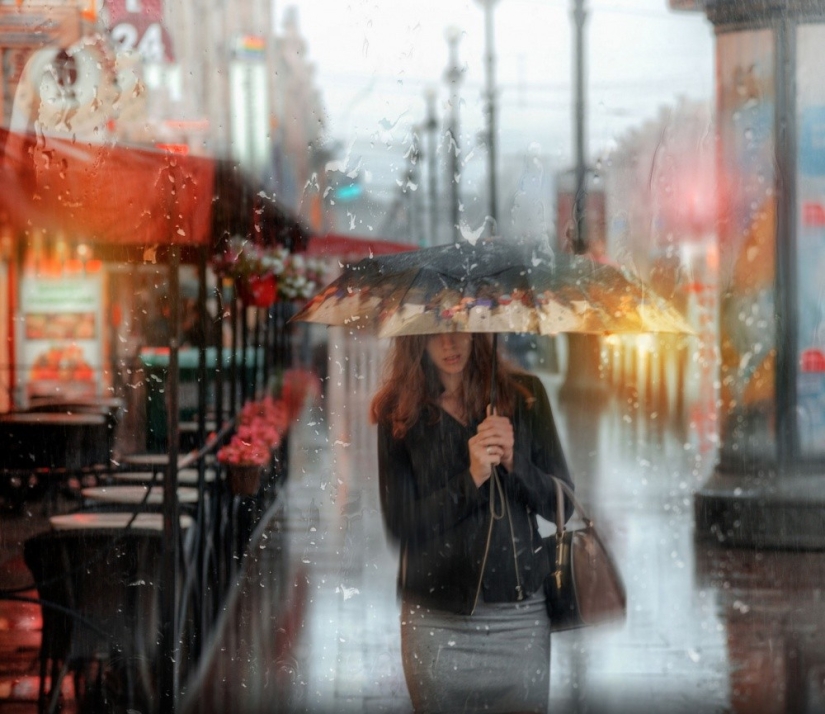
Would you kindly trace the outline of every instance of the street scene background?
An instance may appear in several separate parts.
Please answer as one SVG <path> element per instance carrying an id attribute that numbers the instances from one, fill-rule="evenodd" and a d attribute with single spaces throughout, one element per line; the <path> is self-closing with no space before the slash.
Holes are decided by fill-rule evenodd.
<path id="1" fill-rule="evenodd" d="M 625 621 L 553 636 L 550 710 L 564 712 L 825 712 L 822 581 L 825 570 L 825 304 L 820 283 L 825 259 L 825 86 L 820 47 L 825 40 L 825 5 L 687 0 L 442 0 L 438 2 L 217 0 L 0 0 L 0 497 L 0 712 L 411 712 L 400 657 L 397 555 L 386 537 L 379 507 L 375 431 L 367 417 L 388 343 L 344 328 L 290 322 L 290 318 L 349 264 L 370 257 L 482 239 L 533 244 L 628 272 L 675 307 L 691 334 L 501 335 L 502 348 L 517 365 L 540 376 L 550 396 L 577 491 L 616 560 L 629 595 Z M 141 576 L 106 568 L 126 594 L 48 603 L 26 544 L 69 524 L 116 522 L 140 509 Z M 136 623 L 119 641 L 79 637 L 121 627 L 120 614 Z M 68 565 L 57 579 L 93 571 Z M 114 500 L 116 487 L 128 488 L 130 503 Z"/>

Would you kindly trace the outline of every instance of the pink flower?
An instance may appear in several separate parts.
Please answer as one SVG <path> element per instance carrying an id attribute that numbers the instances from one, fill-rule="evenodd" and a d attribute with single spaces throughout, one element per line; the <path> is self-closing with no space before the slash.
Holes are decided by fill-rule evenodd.
<path id="1" fill-rule="evenodd" d="M 267 397 L 257 401 L 250 401 L 244 404 L 239 414 L 239 425 L 235 434 L 228 443 L 218 451 L 217 457 L 222 463 L 236 465 L 266 465 L 270 461 L 271 452 L 279 446 L 289 424 L 287 407 L 283 401 Z"/>
<path id="2" fill-rule="evenodd" d="M 269 449 L 274 449 L 280 444 L 281 436 L 277 429 L 270 423 L 266 420 L 262 418 L 257 418 L 247 425 L 243 425 L 239 428 L 238 433 L 251 441 L 259 441 L 267 445 Z"/>
<path id="3" fill-rule="evenodd" d="M 288 423 L 286 407 L 281 400 L 275 400 L 270 397 L 266 397 L 259 401 L 249 402 L 244 405 L 239 415 L 239 422 L 242 426 L 253 427 L 257 430 L 266 430 L 270 428 L 275 430 L 279 436 L 285 433 Z"/>
<path id="4" fill-rule="evenodd" d="M 230 440 L 227 444 L 218 451 L 217 457 L 220 462 L 229 465 L 249 465 L 266 466 L 270 460 L 270 448 L 267 444 L 248 433 L 243 433 L 239 430 Z"/>

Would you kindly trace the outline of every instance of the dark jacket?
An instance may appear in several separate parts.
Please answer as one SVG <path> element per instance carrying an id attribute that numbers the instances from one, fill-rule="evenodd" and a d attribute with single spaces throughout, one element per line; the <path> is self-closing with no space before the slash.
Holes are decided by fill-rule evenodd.
<path id="1" fill-rule="evenodd" d="M 498 468 L 511 518 L 494 519 L 489 551 L 479 594 L 479 577 L 488 535 L 491 479 L 477 489 L 469 470 L 468 439 L 477 432 L 478 420 L 465 426 L 441 409 L 436 416 L 424 412 L 401 440 L 393 438 L 389 424 L 378 424 L 379 485 L 386 528 L 401 547 L 399 590 L 426 605 L 461 614 L 472 613 L 477 597 L 489 602 L 513 601 L 537 591 L 550 568 L 537 527 L 535 513 L 551 521 L 556 521 L 555 492 L 549 473 L 572 484 L 544 386 L 533 375 L 517 375 L 518 380 L 533 397 L 528 400 L 519 394 L 512 419 L 515 440 L 513 472 Z M 566 517 L 570 516 L 573 507 L 567 503 Z M 499 498 L 496 511 L 501 511 Z"/>

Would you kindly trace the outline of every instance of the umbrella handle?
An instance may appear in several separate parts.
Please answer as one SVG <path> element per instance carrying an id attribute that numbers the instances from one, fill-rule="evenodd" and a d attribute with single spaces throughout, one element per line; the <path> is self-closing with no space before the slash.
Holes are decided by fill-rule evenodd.
<path id="1" fill-rule="evenodd" d="M 496 414 L 497 398 L 497 382 L 496 378 L 497 368 L 497 357 L 498 333 L 492 333 L 492 355 L 491 374 L 490 397 L 490 401 L 491 413 Z"/>

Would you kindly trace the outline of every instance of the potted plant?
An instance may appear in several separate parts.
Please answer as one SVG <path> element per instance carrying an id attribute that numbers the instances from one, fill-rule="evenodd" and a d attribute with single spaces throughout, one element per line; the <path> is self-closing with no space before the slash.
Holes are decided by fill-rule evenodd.
<path id="1" fill-rule="evenodd" d="M 308 257 L 298 254 L 290 254 L 284 262 L 284 267 L 279 279 L 278 287 L 279 297 L 286 300 L 305 300 L 311 297 L 323 281 L 327 271 L 325 262 L 319 258 Z"/>
<path id="2" fill-rule="evenodd" d="M 278 279 L 283 272 L 290 252 L 281 246 L 265 247 L 248 240 L 236 236 L 229 240 L 226 249 L 212 260 L 212 266 L 217 275 L 234 281 L 238 295 L 245 305 L 260 307 L 270 307 L 278 298 Z"/>
<path id="3" fill-rule="evenodd" d="M 241 425 L 227 444 L 220 449 L 217 454 L 218 461 L 226 466 L 229 486 L 232 494 L 250 496 L 256 494 L 260 487 L 261 476 L 264 469 L 270 462 L 270 447 L 258 434 L 247 425 Z"/>
<path id="4" fill-rule="evenodd" d="M 266 444 L 270 451 L 272 464 L 277 464 L 279 457 L 279 450 L 288 427 L 288 415 L 286 406 L 282 400 L 267 396 L 260 400 L 246 403 L 239 414 L 239 421 L 254 438 Z"/>

